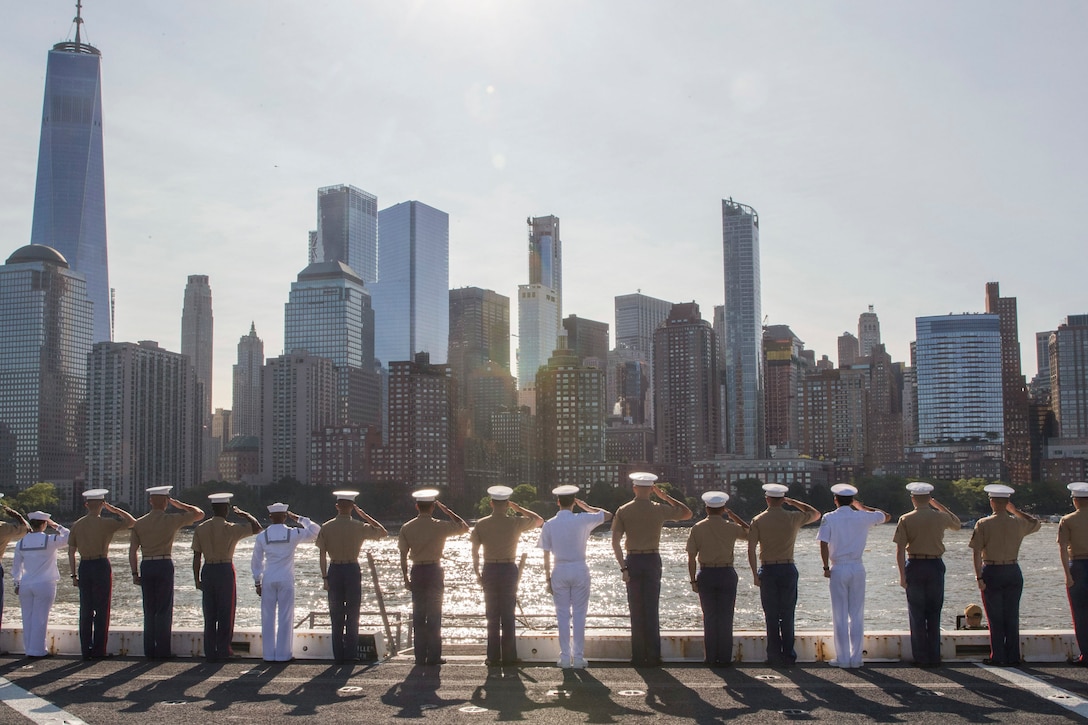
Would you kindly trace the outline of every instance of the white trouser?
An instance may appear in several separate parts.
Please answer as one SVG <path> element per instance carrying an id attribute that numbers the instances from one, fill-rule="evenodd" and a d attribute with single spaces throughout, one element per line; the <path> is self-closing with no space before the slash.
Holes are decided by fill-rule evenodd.
<path id="1" fill-rule="evenodd" d="M 56 596 L 57 582 L 49 580 L 29 581 L 21 580 L 19 594 L 23 625 L 23 639 L 25 654 L 32 656 L 43 656 L 47 654 L 46 639 L 48 620 Z"/>
<path id="2" fill-rule="evenodd" d="M 552 573 L 552 588 L 557 617 L 558 631 L 558 639 L 561 656 L 575 660 L 584 659 L 584 645 L 586 617 L 590 595 L 590 575 L 588 567 L 584 562 L 557 564 Z M 573 653 L 570 642 L 572 619 L 573 621 Z"/>
<path id="3" fill-rule="evenodd" d="M 294 585 L 293 581 L 271 581 L 262 583 L 261 604 L 263 659 L 267 661 L 288 661 L 293 655 L 293 625 L 295 596 Z"/>
<path id="4" fill-rule="evenodd" d="M 866 579 L 865 568 L 861 562 L 837 562 L 832 565 L 830 573 L 830 594 L 833 624 L 835 660 L 844 666 L 861 667 L 863 659 L 864 610 Z"/>

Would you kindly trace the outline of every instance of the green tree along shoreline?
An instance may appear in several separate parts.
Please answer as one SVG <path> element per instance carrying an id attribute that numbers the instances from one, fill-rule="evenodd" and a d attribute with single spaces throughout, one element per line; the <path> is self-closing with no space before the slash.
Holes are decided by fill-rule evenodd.
<path id="1" fill-rule="evenodd" d="M 177 493 L 177 498 L 210 511 L 207 495 L 217 492 L 234 493 L 233 503 L 263 521 L 267 519 L 266 505 L 280 501 L 288 503 L 293 511 L 319 522 L 335 517 L 335 510 L 330 487 L 305 485 L 289 477 L 267 487 L 211 481 Z M 365 483 L 357 485 L 360 492 L 357 502 L 365 510 L 387 525 L 395 526 L 414 517 L 416 512 L 410 495 L 411 487 L 392 483 Z M 990 514 L 990 509 L 984 487 L 993 482 L 981 477 L 951 481 L 927 480 L 935 486 L 934 495 L 965 521 Z M 910 497 L 905 488 L 908 479 L 894 476 L 866 476 L 854 481 L 859 490 L 858 499 L 869 505 L 882 509 L 897 517 L 911 509 Z M 1040 517 L 1072 511 L 1066 484 L 1041 482 L 1017 487 L 1013 499 L 1019 508 Z M 83 514 L 81 505 L 70 511 L 63 510 L 53 483 L 38 483 L 4 499 L 5 503 L 25 514 L 34 510 L 44 510 L 62 519 Z M 747 521 L 765 509 L 762 480 L 751 478 L 737 481 L 728 506 Z M 591 505 L 614 511 L 632 498 L 630 487 L 597 482 L 584 497 Z M 514 489 L 513 500 L 548 519 L 558 511 L 554 499 L 547 490 L 542 496 L 533 485 L 521 484 Z M 794 485 L 789 494 L 809 503 L 822 512 L 834 509 L 833 495 L 826 486 L 813 486 L 809 489 Z M 471 500 L 443 498 L 453 510 L 469 518 L 480 517 L 490 514 L 489 497 Z M 685 501 L 701 519 L 702 501 L 690 495 Z M 682 498 L 682 492 L 666 481 L 659 485 L 675 498 Z M 148 510 L 145 504 L 133 511 L 138 515 Z"/>

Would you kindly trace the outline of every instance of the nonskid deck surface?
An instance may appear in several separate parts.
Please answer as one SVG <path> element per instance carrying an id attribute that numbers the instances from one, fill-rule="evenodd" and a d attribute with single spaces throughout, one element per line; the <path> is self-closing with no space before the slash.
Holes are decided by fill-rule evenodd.
<path id="1" fill-rule="evenodd" d="M 38 660 L 10 656 L 0 657 L 0 722 L 34 722 L 126 723 L 279 722 L 284 718 L 318 716 L 326 723 L 389 722 L 402 718 L 456 723 L 510 721 L 558 723 L 678 721 L 693 722 L 813 720 L 848 722 L 1055 722 L 1061 719 L 1080 720 L 1088 710 L 1088 669 L 1061 664 L 1028 665 L 1017 669 L 995 669 L 968 662 L 952 663 L 936 669 L 919 669 L 906 664 L 872 664 L 856 670 L 840 670 L 819 662 L 781 670 L 748 663 L 717 671 L 693 664 L 667 664 L 662 668 L 638 669 L 622 664 L 591 663 L 587 670 L 560 670 L 554 666 L 530 665 L 502 669 L 485 667 L 479 655 L 451 655 L 444 666 L 418 667 L 403 655 L 376 665 L 339 666 L 314 660 L 272 665 L 243 659 L 213 665 L 189 658 L 153 663 L 140 658 L 119 657 L 91 662 L 61 656 Z"/>

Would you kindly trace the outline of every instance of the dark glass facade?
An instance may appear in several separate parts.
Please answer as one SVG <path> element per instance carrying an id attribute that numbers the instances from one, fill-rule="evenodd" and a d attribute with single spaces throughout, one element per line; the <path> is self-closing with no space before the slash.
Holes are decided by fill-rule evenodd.
<path id="1" fill-rule="evenodd" d="M 111 310 L 108 271 L 104 184 L 100 55 L 98 50 L 86 44 L 65 42 L 55 45 L 48 55 L 31 239 L 32 243 L 50 246 L 61 252 L 73 270 L 85 277 L 88 298 L 94 305 L 93 342 L 112 340 Z"/>
<path id="2" fill-rule="evenodd" d="M 12 255 L 0 271 L 0 392 L 0 486 L 11 493 L 39 482 L 72 482 L 83 470 L 85 420 L 87 395 L 87 354 L 91 351 L 92 307 L 87 298 L 83 276 L 71 270 L 55 251 L 26 247 Z"/>

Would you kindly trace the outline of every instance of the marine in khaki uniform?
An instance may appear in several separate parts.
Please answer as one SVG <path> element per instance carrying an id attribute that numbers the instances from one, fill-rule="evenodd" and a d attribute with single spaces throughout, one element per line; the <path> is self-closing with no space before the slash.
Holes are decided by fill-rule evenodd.
<path id="1" fill-rule="evenodd" d="M 159 486 L 146 489 L 150 499 L 151 511 L 136 520 L 130 539 L 129 560 L 134 585 L 141 586 L 144 616 L 143 646 L 145 656 L 150 659 L 164 659 L 172 657 L 171 644 L 172 620 L 174 597 L 175 571 L 172 553 L 175 536 L 180 529 L 203 519 L 204 513 L 200 508 L 179 501 L 169 496 L 173 486 Z M 169 515 L 166 511 L 169 505 L 182 511 L 181 515 Z"/>
<path id="2" fill-rule="evenodd" d="M 729 497 L 725 492 L 710 491 L 702 494 L 707 516 L 691 528 L 686 546 L 689 576 L 693 592 L 698 593 L 703 616 L 704 642 L 704 663 L 712 667 L 729 667 L 732 661 L 733 645 L 733 625 L 738 579 L 734 564 L 735 541 L 748 539 L 749 524 L 726 507 Z"/>
<path id="3" fill-rule="evenodd" d="M 230 657 L 236 606 L 236 578 L 233 560 L 236 545 L 242 539 L 259 533 L 262 528 L 255 517 L 235 506 L 232 511 L 247 520 L 249 525 L 228 522 L 226 518 L 232 510 L 230 503 L 233 493 L 215 493 L 208 496 L 212 504 L 213 517 L 196 527 L 192 544 L 195 585 L 202 593 L 205 659 L 209 662 L 220 662 Z"/>
<path id="4" fill-rule="evenodd" d="M 517 546 L 521 533 L 543 525 L 542 517 L 510 500 L 513 490 L 506 486 L 493 486 L 488 489 L 492 514 L 479 520 L 470 535 L 474 572 L 483 589 L 487 627 L 487 663 L 491 665 L 514 665 L 517 661 L 515 625 L 516 596 L 518 581 Z M 483 569 L 479 566 L 483 549 Z"/>
<path id="5" fill-rule="evenodd" d="M 969 545 L 972 549 L 976 577 L 989 623 L 991 655 L 984 663 L 999 666 L 1016 666 L 1020 664 L 1019 627 L 1019 606 L 1024 584 L 1023 575 L 1017 560 L 1022 540 L 1027 535 L 1038 531 L 1041 525 L 1040 521 L 1016 508 L 1010 498 L 1015 489 L 1001 484 L 990 484 L 983 489 L 988 494 L 993 514 L 977 521 Z"/>
<path id="6" fill-rule="evenodd" d="M 634 499 L 618 508 L 612 522 L 612 548 L 625 582 L 631 622 L 632 665 L 655 667 L 661 664 L 659 607 L 662 565 L 659 550 L 660 535 L 664 522 L 689 520 L 693 513 L 684 503 L 670 496 L 656 484 L 657 476 L 651 473 L 636 472 L 628 474 L 633 486 Z M 656 495 L 663 503 L 653 501 L 650 495 Z"/>
<path id="7" fill-rule="evenodd" d="M 437 499 L 439 491 L 434 488 L 413 492 L 418 513 L 417 517 L 406 523 L 400 529 L 398 541 L 403 579 L 406 587 L 412 594 L 413 614 L 414 657 L 416 665 L 435 665 L 444 663 L 441 657 L 441 619 L 444 590 L 444 574 L 440 563 L 443 553 L 446 538 L 469 532 L 469 528 L 466 522 Z M 450 517 L 450 521 L 439 521 L 432 517 L 436 507 Z M 410 571 L 408 565 L 409 558 L 413 562 Z"/>
<path id="8" fill-rule="evenodd" d="M 1080 653 L 1072 662 L 1078 666 L 1088 666 L 1088 482 L 1074 482 L 1067 485 L 1071 494 L 1074 511 L 1062 517 L 1059 523 L 1057 538 L 1060 559 L 1078 647 Z"/>
<path id="9" fill-rule="evenodd" d="M 363 541 L 381 539 L 389 534 L 384 526 L 364 512 L 355 502 L 358 491 L 334 491 L 337 516 L 323 524 L 315 542 L 319 550 L 323 587 L 328 594 L 334 660 L 339 664 L 358 660 L 359 619 L 361 603 L 361 568 L 358 560 Z M 356 520 L 351 516 L 356 512 L 362 520 Z"/>
<path id="10" fill-rule="evenodd" d="M 896 559 L 900 575 L 900 586 L 905 589 L 908 605 L 912 652 L 915 665 L 921 667 L 939 667 L 941 662 L 940 651 L 940 617 L 944 599 L 945 566 L 942 557 L 945 550 L 943 542 L 945 531 L 960 529 L 960 519 L 931 496 L 933 485 L 925 482 L 913 482 L 906 485 L 915 509 L 900 517 L 893 539 L 897 547 Z"/>
<path id="11" fill-rule="evenodd" d="M 5 551 L 8 544 L 22 539 L 30 530 L 30 526 L 27 520 L 18 512 L 6 505 L 0 504 L 0 510 L 17 521 L 0 523 L 0 556 Z M 4 590 L 4 569 L 0 564 L 0 620 L 2 622 Z M 4 494 L 0 494 L 1 500 Z"/>
<path id="12" fill-rule="evenodd" d="M 767 509 L 752 520 L 748 534 L 748 559 L 754 583 L 760 590 L 761 603 L 764 611 L 767 635 L 767 663 L 774 667 L 790 667 L 796 662 L 795 639 L 795 613 L 798 594 L 798 571 L 794 562 L 794 547 L 797 534 L 802 527 L 819 519 L 820 512 L 810 505 L 785 496 L 789 488 L 782 484 L 763 484 Z M 800 510 L 788 512 L 782 504 L 788 504 Z"/>
<path id="13" fill-rule="evenodd" d="M 112 571 L 108 556 L 109 545 L 118 530 L 134 527 L 135 519 L 129 513 L 106 502 L 107 489 L 93 489 L 83 493 L 87 514 L 72 525 L 68 541 L 68 555 L 73 585 L 79 588 L 80 604 L 79 630 L 83 660 L 106 658 L 112 588 Z M 102 509 L 120 516 L 120 520 L 101 518 Z M 77 552 L 80 560 L 77 569 L 76 558 Z"/>

